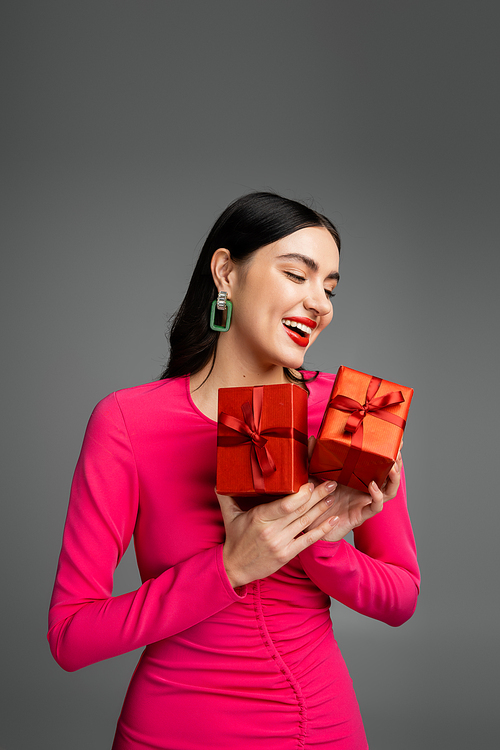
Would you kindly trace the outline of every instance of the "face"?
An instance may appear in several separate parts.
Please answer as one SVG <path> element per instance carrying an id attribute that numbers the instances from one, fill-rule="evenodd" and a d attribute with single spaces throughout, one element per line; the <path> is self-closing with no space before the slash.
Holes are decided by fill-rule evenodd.
<path id="1" fill-rule="evenodd" d="M 234 267 L 228 276 L 229 296 L 233 303 L 233 315 L 230 329 L 233 346 L 242 363 L 252 364 L 251 359 L 265 369 L 274 366 L 296 368 L 301 366 L 308 347 L 331 321 L 333 314 L 331 298 L 338 281 L 339 251 L 331 234 L 321 226 L 302 229 L 278 241 L 257 250 L 245 264 Z"/>

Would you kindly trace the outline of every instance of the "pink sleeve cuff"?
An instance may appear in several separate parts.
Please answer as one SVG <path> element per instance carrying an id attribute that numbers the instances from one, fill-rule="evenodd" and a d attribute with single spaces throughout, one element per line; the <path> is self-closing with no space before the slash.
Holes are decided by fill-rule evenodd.
<path id="1" fill-rule="evenodd" d="M 228 578 L 223 561 L 223 545 L 221 544 L 216 547 L 216 560 L 218 572 L 222 583 L 231 598 L 235 601 L 237 601 L 245 598 L 247 594 L 247 587 L 246 585 L 233 588 Z"/>

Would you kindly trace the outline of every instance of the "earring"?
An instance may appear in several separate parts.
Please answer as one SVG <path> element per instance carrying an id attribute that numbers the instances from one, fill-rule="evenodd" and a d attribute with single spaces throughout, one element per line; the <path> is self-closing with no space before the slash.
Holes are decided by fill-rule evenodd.
<path id="1" fill-rule="evenodd" d="M 215 331 L 221 332 L 225 332 L 229 330 L 232 312 L 232 302 L 227 299 L 227 292 L 223 291 L 220 291 L 216 299 L 214 299 L 211 306 L 210 323 L 210 328 Z M 215 324 L 215 319 L 216 309 L 222 311 L 226 310 L 226 317 L 225 326 L 220 326 Z"/>
<path id="2" fill-rule="evenodd" d="M 216 306 L 218 310 L 225 310 L 227 306 L 226 304 L 227 300 L 227 293 L 228 292 L 220 290 L 218 294 L 216 301 Z"/>

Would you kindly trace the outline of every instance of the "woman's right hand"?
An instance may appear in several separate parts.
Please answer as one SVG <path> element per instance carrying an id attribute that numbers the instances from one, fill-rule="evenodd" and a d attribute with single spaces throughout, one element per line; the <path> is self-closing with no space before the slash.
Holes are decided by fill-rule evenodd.
<path id="1" fill-rule="evenodd" d="M 337 521 L 337 515 L 329 518 L 313 529 L 309 527 L 329 508 L 333 501 L 331 494 L 336 486 L 336 482 L 324 482 L 316 487 L 311 483 L 303 485 L 297 493 L 280 498 L 267 504 L 257 506 L 247 511 L 242 511 L 232 497 L 217 495 L 221 507 L 226 533 L 226 538 L 223 550 L 223 559 L 227 575 L 234 588 L 271 575 L 299 553 L 326 535 Z"/>

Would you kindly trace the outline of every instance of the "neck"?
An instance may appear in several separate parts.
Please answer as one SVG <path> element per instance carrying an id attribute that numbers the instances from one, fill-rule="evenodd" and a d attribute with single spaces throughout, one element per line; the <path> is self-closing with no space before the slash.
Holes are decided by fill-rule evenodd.
<path id="1" fill-rule="evenodd" d="M 207 416 L 213 420 L 217 419 L 218 388 L 265 385 L 289 382 L 286 377 L 282 366 L 276 364 L 265 367 L 254 362 L 245 361 L 231 353 L 230 349 L 224 346 L 223 342 L 219 341 L 215 362 L 211 361 L 203 369 L 191 376 L 190 381 L 190 388 L 192 397 L 197 407 Z"/>

